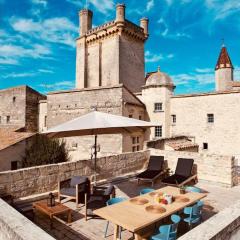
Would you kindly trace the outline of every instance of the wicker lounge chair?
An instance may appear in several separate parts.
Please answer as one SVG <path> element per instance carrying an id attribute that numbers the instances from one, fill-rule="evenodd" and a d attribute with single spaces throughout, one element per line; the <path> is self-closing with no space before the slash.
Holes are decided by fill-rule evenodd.
<path id="1" fill-rule="evenodd" d="M 154 184 L 155 180 L 164 174 L 165 174 L 164 167 L 164 156 L 150 156 L 150 157 L 147 169 L 141 173 L 136 176 L 136 177 L 138 180 L 138 185 L 140 181 L 147 181 L 152 183 L 152 187 Z"/>
<path id="2" fill-rule="evenodd" d="M 177 164 L 176 169 L 174 174 L 162 180 L 163 183 L 168 185 L 172 185 L 179 186 L 177 187 L 183 186 L 187 183 L 197 178 L 197 175 L 192 175 L 192 172 L 194 160 L 192 159 L 179 158 Z"/>

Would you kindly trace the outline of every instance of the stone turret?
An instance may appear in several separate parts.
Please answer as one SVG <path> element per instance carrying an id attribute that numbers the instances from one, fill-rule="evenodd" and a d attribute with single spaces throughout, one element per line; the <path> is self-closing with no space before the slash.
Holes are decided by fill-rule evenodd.
<path id="1" fill-rule="evenodd" d="M 79 12 L 79 19 L 80 25 L 79 32 L 80 36 L 82 36 L 86 34 L 91 28 L 92 30 L 92 22 L 93 12 L 87 9 L 84 9 Z"/>
<path id="2" fill-rule="evenodd" d="M 149 34 L 148 29 L 148 22 L 149 22 L 148 18 L 142 18 L 140 21 L 140 26 L 144 29 L 144 33 L 147 38 Z"/>
<path id="3" fill-rule="evenodd" d="M 231 60 L 227 51 L 227 47 L 223 46 L 220 53 L 215 69 L 215 75 L 216 91 L 224 91 L 229 90 L 232 88 L 233 76 L 233 72 L 234 68 L 232 64 Z"/>
<path id="4" fill-rule="evenodd" d="M 116 23 L 124 23 L 125 19 L 125 4 L 117 4 L 116 9 Z"/>

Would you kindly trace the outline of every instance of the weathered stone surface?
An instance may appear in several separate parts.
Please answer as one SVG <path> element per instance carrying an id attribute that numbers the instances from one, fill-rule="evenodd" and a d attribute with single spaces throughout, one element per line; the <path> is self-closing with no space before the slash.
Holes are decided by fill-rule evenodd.
<path id="1" fill-rule="evenodd" d="M 233 156 L 225 156 L 213 154 L 208 154 L 193 152 L 175 151 L 171 151 L 154 149 L 150 149 L 152 155 L 160 155 L 164 156 L 167 161 L 167 166 L 173 170 L 176 168 L 177 160 L 179 158 L 190 158 L 194 159 L 195 169 L 199 180 L 209 181 L 226 186 L 230 187 L 234 185 L 234 176 L 233 172 L 234 168 Z"/>
<path id="2" fill-rule="evenodd" d="M 50 165 L 46 166 L 42 166 L 34 167 L 12 171 L 4 172 L 0 174 L 1 191 L 12 195 L 17 198 L 18 197 L 22 197 L 36 193 L 40 193 L 53 190 L 57 188 L 57 184 L 59 180 L 63 180 L 73 177 L 71 176 L 82 175 L 87 176 L 92 179 L 94 175 L 94 168 L 93 161 L 89 160 L 83 160 L 75 162 L 69 162 Z M 105 157 L 97 159 L 97 179 L 101 180 L 118 176 L 122 174 L 131 173 L 142 169 L 145 163 L 149 157 L 149 151 L 140 151 L 142 152 L 119 154 L 121 155 L 114 155 L 109 157 Z"/>

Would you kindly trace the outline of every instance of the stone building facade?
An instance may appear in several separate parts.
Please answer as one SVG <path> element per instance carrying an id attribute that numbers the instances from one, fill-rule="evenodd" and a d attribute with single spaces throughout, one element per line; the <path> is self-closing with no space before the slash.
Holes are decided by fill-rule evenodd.
<path id="1" fill-rule="evenodd" d="M 145 78 L 144 44 L 148 37 L 148 20 L 144 18 L 140 20 L 140 27 L 125 19 L 125 6 L 120 4 L 116 8 L 116 18 L 112 21 L 92 29 L 92 21 L 93 13 L 89 10 L 85 9 L 79 12 L 80 23 L 79 36 L 76 41 L 76 89 L 49 93 L 46 97 L 27 87 L 19 87 L 0 91 L 1 98 L 0 105 L 1 126 L 19 125 L 27 130 L 42 132 L 52 127 L 87 113 L 95 107 L 99 111 L 155 122 L 161 124 L 148 132 L 126 133 L 120 135 L 100 136 L 99 141 L 101 148 L 100 156 L 141 150 L 146 140 L 157 141 L 165 138 L 169 139 L 173 138 L 173 143 L 171 142 L 169 149 L 186 149 L 186 145 L 192 150 L 212 154 L 216 154 L 240 156 L 240 132 L 238 128 L 240 112 L 240 83 L 233 79 L 234 68 L 225 46 L 221 50 L 215 69 L 216 81 L 216 91 L 211 93 L 180 95 L 174 95 L 175 85 L 170 77 L 159 69 L 155 72 L 148 73 Z M 66 140 L 73 160 L 88 158 L 91 154 L 91 147 L 93 143 L 93 136 L 69 138 Z M 175 141 L 178 136 L 182 136 L 181 141 Z M 7 124 L 7 116 L 12 120 Z"/>
<path id="2" fill-rule="evenodd" d="M 6 127 L 9 128 L 22 128 L 24 131 L 37 132 L 39 128 L 38 126 L 39 118 L 39 101 L 47 98 L 45 96 L 39 93 L 33 89 L 27 86 L 22 86 L 1 90 L 0 91 L 0 128 Z"/>

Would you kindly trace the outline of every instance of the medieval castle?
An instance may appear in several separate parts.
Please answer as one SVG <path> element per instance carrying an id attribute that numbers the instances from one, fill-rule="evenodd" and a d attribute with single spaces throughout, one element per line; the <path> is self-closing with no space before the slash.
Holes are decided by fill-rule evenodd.
<path id="1" fill-rule="evenodd" d="M 140 19 L 140 27 L 125 18 L 125 5 L 119 3 L 116 8 L 116 19 L 92 29 L 92 21 L 93 13 L 87 9 L 81 10 L 79 14 L 80 22 L 79 36 L 76 41 L 76 88 L 69 91 L 50 92 L 45 96 L 26 86 L 0 90 L 0 127 L 8 130 L 8 136 L 12 132 L 40 132 L 59 124 L 89 112 L 94 107 L 101 111 L 154 122 L 158 122 L 162 125 L 154 128 L 148 133 L 137 132 L 133 135 L 128 133 L 109 136 L 100 136 L 101 155 L 142 150 L 144 145 L 147 140 L 149 145 L 154 144 L 160 148 L 181 151 L 206 151 L 210 154 L 232 155 L 236 156 L 240 155 L 240 133 L 239 128 L 240 106 L 240 82 L 234 81 L 233 75 L 234 69 L 226 48 L 222 47 L 215 69 L 216 92 L 181 95 L 174 95 L 175 86 L 171 78 L 159 69 L 155 72 L 148 73 L 145 78 L 144 42 L 149 38 L 148 25 L 148 18 Z M 73 160 L 81 158 L 89 158 L 91 147 L 93 143 L 93 136 L 70 138 L 66 140 Z M 11 142 L 0 148 L 0 166 L 3 159 L 1 152 L 19 141 Z M 5 164 L 5 169 L 11 168 Z"/>

